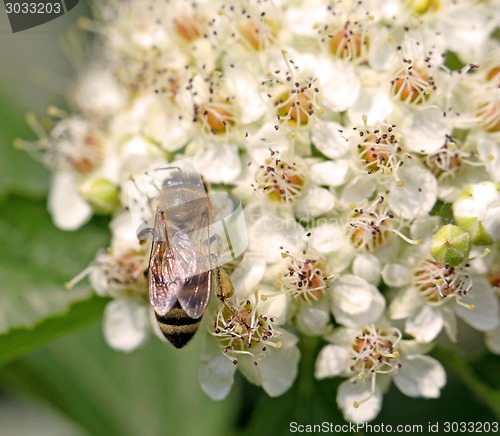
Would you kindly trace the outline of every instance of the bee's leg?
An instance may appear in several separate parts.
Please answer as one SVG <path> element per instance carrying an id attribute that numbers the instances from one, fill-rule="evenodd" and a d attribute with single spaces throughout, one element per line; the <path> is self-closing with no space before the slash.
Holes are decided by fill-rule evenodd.
<path id="1" fill-rule="evenodd" d="M 251 330 L 251 328 L 243 317 L 241 313 L 236 310 L 233 306 L 228 303 L 227 299 L 231 297 L 234 293 L 234 288 L 232 283 L 228 275 L 225 270 L 221 267 L 214 269 L 215 277 L 216 291 L 217 298 L 220 300 L 232 315 L 236 319 L 248 330 Z"/>
<path id="2" fill-rule="evenodd" d="M 226 299 L 232 297 L 234 293 L 234 288 L 232 283 L 228 275 L 225 270 L 221 267 L 215 269 L 217 288 L 217 296 L 221 301 Z"/>

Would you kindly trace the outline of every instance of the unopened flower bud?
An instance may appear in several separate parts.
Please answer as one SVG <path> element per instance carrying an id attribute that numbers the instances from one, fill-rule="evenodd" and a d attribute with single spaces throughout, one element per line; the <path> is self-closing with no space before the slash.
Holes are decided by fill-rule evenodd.
<path id="1" fill-rule="evenodd" d="M 80 193 L 85 200 L 90 204 L 96 213 L 101 214 L 108 214 L 112 212 L 120 206 L 119 189 L 115 184 L 104 178 L 98 178 L 94 179 L 89 179 L 80 186 Z"/>
<path id="2" fill-rule="evenodd" d="M 471 237 L 468 232 L 457 226 L 449 224 L 442 227 L 433 235 L 430 250 L 431 254 L 436 261 L 441 265 L 448 265 L 452 267 L 458 266 L 466 260 L 469 256 L 471 248 Z"/>

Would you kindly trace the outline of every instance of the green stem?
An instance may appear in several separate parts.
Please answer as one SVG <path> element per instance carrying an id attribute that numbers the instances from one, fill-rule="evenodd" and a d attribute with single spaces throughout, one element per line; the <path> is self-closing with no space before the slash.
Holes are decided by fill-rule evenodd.
<path id="1" fill-rule="evenodd" d="M 432 354 L 466 386 L 471 390 L 482 403 L 486 405 L 500 420 L 500 392 L 480 380 L 467 360 L 459 353 L 455 351 L 438 346 L 434 349 Z"/>

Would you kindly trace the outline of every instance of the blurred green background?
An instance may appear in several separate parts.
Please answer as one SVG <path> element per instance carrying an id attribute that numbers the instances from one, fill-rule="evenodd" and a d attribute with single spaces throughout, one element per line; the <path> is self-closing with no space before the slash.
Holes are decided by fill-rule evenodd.
<path id="1" fill-rule="evenodd" d="M 46 210 L 46 197 L 49 185 L 49 172 L 25 152 L 13 149 L 14 138 L 37 139 L 24 120 L 27 111 L 42 115 L 50 103 L 65 107 L 64 95 L 74 72 L 59 43 L 72 23 L 80 14 L 89 13 L 83 1 L 79 6 L 62 18 L 28 31 L 12 34 L 5 12 L 0 16 L 0 219 L 0 435 L 194 435 L 212 435 L 288 434 L 291 420 L 300 424 L 343 423 L 335 399 L 338 380 L 316 382 L 312 377 L 315 357 L 323 344 L 319 338 L 305 338 L 301 343 L 302 358 L 299 377 L 291 391 L 281 398 L 270 399 L 260 389 L 250 385 L 238 376 L 229 398 L 221 402 L 213 402 L 203 394 L 198 383 L 198 368 L 202 344 L 199 336 L 185 349 L 178 351 L 153 338 L 141 349 L 131 354 L 116 353 L 104 343 L 100 323 L 105 301 L 93 295 L 86 283 L 71 291 L 64 289 L 64 283 L 88 265 L 98 249 L 106 246 L 108 239 L 107 218 L 96 218 L 78 232 L 63 232 L 55 229 Z M 394 425 L 452 421 L 492 422 L 500 418 L 500 360 L 484 350 L 481 337 L 462 326 L 460 333 L 472 346 L 465 352 L 442 345 L 432 353 L 446 366 L 449 380 L 439 400 L 415 400 L 405 397 L 394 388 L 385 396 L 383 410 L 375 422 Z"/>

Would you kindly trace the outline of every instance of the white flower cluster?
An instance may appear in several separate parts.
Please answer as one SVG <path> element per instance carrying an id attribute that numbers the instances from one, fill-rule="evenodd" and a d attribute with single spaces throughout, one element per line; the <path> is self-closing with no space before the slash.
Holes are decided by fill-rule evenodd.
<path id="1" fill-rule="evenodd" d="M 51 107 L 52 127 L 35 126 L 41 139 L 29 147 L 37 149 L 55 172 L 48 206 L 58 227 L 76 229 L 96 213 L 112 214 L 112 243 L 86 271 L 97 293 L 113 297 L 105 313 L 104 334 L 111 347 L 128 352 L 141 344 L 155 327 L 147 299 L 146 271 L 149 251 L 137 241 L 126 206 L 131 177 L 189 156 L 214 191 L 230 191 L 244 203 L 250 245 L 244 256 L 226 267 L 235 288 L 231 310 L 216 300 L 205 315 L 206 344 L 200 370 L 201 387 L 213 398 L 222 399 L 229 392 L 236 369 L 272 396 L 283 394 L 295 380 L 300 356 L 298 342 L 301 335 L 321 336 L 328 342 L 318 356 L 315 377 L 345 376 L 336 399 L 347 420 L 371 421 L 381 408 L 382 395 L 391 379 L 406 396 L 436 398 L 447 380 L 441 363 L 425 355 L 442 330 L 457 342 L 457 316 L 485 335 L 489 350 L 500 354 L 498 286 L 500 282 L 500 49 L 494 37 L 500 15 L 495 1 L 409 0 L 188 0 L 131 0 L 122 2 L 96 2 L 94 20 L 81 19 L 79 25 L 96 33 L 93 56 L 81 71 L 71 94 L 72 114 Z M 438 232 L 445 223 L 453 227 Z"/>

